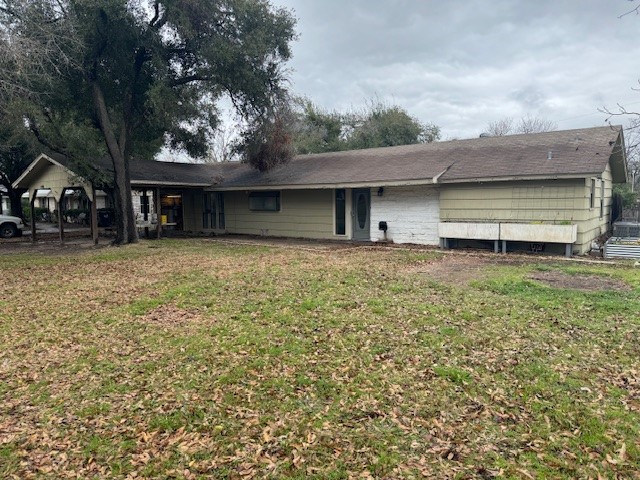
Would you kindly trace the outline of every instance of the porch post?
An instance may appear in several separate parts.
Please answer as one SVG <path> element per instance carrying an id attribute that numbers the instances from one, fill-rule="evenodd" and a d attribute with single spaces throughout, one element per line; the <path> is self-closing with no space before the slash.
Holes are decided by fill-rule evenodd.
<path id="1" fill-rule="evenodd" d="M 98 243 L 98 233 L 97 210 L 97 204 L 96 191 L 95 186 L 92 185 L 91 214 L 90 212 L 91 217 L 90 222 L 91 220 L 91 233 L 92 239 L 95 245 L 99 244 Z"/>
<path id="2" fill-rule="evenodd" d="M 568 259 L 569 258 L 572 256 L 572 244 L 567 243 L 565 246 L 565 255 Z"/>
<path id="3" fill-rule="evenodd" d="M 58 204 L 58 218 L 59 234 L 60 244 L 64 243 L 64 228 L 63 207 L 63 203 L 66 190 L 66 187 L 61 190 L 60 198 L 57 200 Z"/>
<path id="4" fill-rule="evenodd" d="M 31 241 L 34 242 L 36 241 L 36 224 L 35 205 L 38 189 L 35 189 L 32 194 L 32 197 L 30 201 L 31 215 Z"/>
<path id="5" fill-rule="evenodd" d="M 506 240 L 502 240 L 502 253 L 505 254 L 507 253 L 507 242 Z"/>
<path id="6" fill-rule="evenodd" d="M 157 239 L 161 238 L 162 229 L 161 206 L 160 191 L 160 187 L 156 187 L 154 194 L 155 198 L 154 199 L 154 203 L 157 217 L 156 230 Z"/>

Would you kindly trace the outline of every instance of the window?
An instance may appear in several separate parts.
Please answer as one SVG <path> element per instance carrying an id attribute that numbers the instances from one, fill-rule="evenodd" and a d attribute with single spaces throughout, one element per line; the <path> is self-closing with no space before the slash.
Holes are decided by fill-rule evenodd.
<path id="1" fill-rule="evenodd" d="M 346 202 L 345 204 L 346 194 L 345 189 L 335 189 L 335 235 L 346 235 L 346 226 L 345 222 L 346 214 Z"/>
<path id="2" fill-rule="evenodd" d="M 600 218 L 603 218 L 604 214 L 604 196 L 605 184 L 603 179 L 600 179 Z"/>
<path id="3" fill-rule="evenodd" d="M 590 208 L 595 208 L 596 187 L 596 179 L 592 177 L 591 181 L 591 185 L 590 202 Z"/>
<path id="4" fill-rule="evenodd" d="M 254 211 L 280 211 L 280 192 L 272 191 L 266 191 L 262 192 L 251 192 L 249 195 L 249 210 Z"/>
<path id="5" fill-rule="evenodd" d="M 216 209 L 215 194 L 210 192 L 205 192 L 203 196 L 203 229 L 214 229 L 216 226 Z"/>
<path id="6" fill-rule="evenodd" d="M 216 196 L 216 200 L 218 208 L 218 228 L 220 229 L 224 229 L 225 227 L 225 222 L 224 199 L 224 194 L 222 193 L 217 193 Z"/>
<path id="7" fill-rule="evenodd" d="M 223 193 L 205 192 L 203 196 L 203 229 L 225 229 L 224 199 Z"/>

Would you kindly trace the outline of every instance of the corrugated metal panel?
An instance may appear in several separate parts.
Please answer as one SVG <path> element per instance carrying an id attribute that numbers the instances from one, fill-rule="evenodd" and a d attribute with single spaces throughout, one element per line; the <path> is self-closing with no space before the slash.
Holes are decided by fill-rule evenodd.
<path id="1" fill-rule="evenodd" d="M 629 237 L 625 238 L 616 237 L 612 237 L 605 243 L 604 250 L 604 258 L 640 258 L 640 238 L 633 238 Z"/>

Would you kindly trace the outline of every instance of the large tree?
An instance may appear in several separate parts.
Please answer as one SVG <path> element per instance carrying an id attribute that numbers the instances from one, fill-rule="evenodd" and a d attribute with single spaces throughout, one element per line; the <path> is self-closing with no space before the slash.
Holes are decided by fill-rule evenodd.
<path id="1" fill-rule="evenodd" d="M 384 102 L 378 100 L 370 102 L 363 111 L 349 114 L 346 121 L 347 127 L 346 141 L 349 149 L 356 149 L 393 146 L 423 143 L 430 143 L 440 138 L 440 129 L 436 125 L 424 123 L 412 116 L 404 109 L 396 105 L 390 105 Z"/>
<path id="2" fill-rule="evenodd" d="M 34 157 L 36 152 L 32 141 L 25 134 L 24 129 L 15 128 L 14 122 L 19 121 L 12 118 L 8 111 L 5 110 L 0 116 L 0 185 L 3 186 L 10 201 L 11 209 L 11 215 L 23 217 L 21 200 L 21 196 L 24 191 L 13 188 L 12 184 L 22 173 Z"/>
<path id="3" fill-rule="evenodd" d="M 274 7 L 264 0 L 0 0 L 1 36 L 0 57 L 17 57 L 13 47 L 26 44 L 46 53 L 39 62 L 26 62 L 24 76 L 6 83 L 21 86 L 12 92 L 19 95 L 28 127 L 42 144 L 76 162 L 107 155 L 113 164 L 114 178 L 111 182 L 117 215 L 117 243 L 137 241 L 130 185 L 130 162 L 140 157 L 152 157 L 164 144 L 183 150 L 196 157 L 205 157 L 209 140 L 218 122 L 217 99 L 227 95 L 239 113 L 252 125 L 269 124 L 272 105 L 282 92 L 285 79 L 282 66 L 290 56 L 290 43 L 295 37 L 295 21 L 288 11 Z"/>
<path id="4" fill-rule="evenodd" d="M 370 101 L 361 109 L 344 113 L 326 111 L 307 100 L 298 100 L 295 109 L 293 127 L 294 144 L 298 153 L 317 153 L 355 149 L 382 147 L 432 142 L 440 138 L 440 129 L 436 125 L 424 123 L 409 114 L 406 110 L 396 105 L 390 105 L 377 99 Z"/>
<path id="5" fill-rule="evenodd" d="M 294 110 L 292 126 L 293 130 L 293 140 L 295 149 L 298 154 L 320 153 L 344 150 L 348 147 L 343 136 L 344 124 L 344 115 L 337 112 L 328 112 L 306 99 L 299 99 L 294 102 Z"/>

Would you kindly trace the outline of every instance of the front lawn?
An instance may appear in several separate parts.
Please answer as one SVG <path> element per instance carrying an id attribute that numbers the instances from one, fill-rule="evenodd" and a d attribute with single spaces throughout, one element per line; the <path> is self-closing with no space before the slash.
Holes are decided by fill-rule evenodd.
<path id="1" fill-rule="evenodd" d="M 162 240 L 94 251 L 0 255 L 0 478 L 488 478 L 640 478 L 640 269 L 570 262 L 559 259 L 374 248 L 306 248 L 238 245 L 207 240 Z"/>

